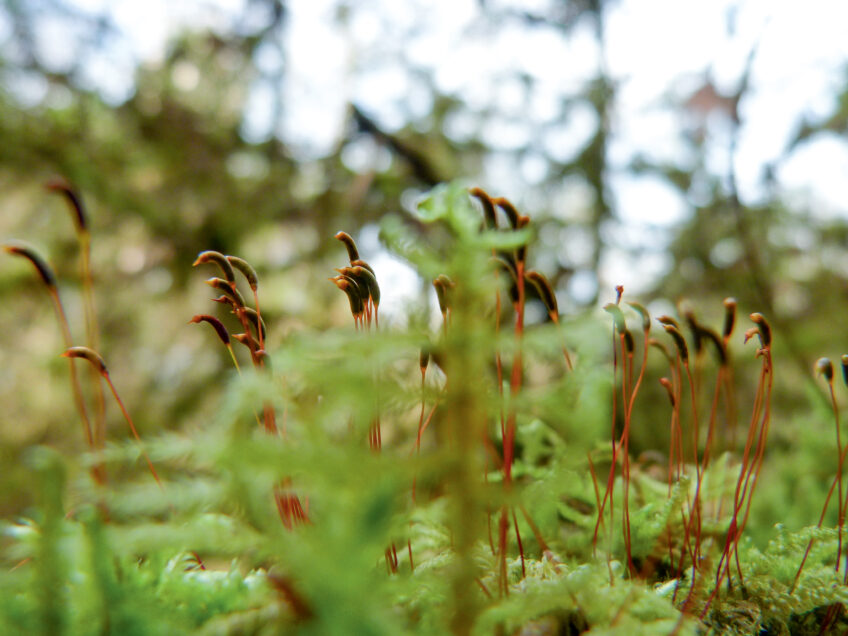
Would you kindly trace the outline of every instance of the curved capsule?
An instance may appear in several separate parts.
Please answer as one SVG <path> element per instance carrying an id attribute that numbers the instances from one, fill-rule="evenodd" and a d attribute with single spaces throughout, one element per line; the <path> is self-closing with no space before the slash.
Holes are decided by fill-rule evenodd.
<path id="1" fill-rule="evenodd" d="M 629 306 L 639 313 L 642 319 L 642 325 L 643 329 L 646 333 L 650 331 L 651 326 L 651 322 L 650 315 L 647 309 L 641 304 L 637 302 L 626 302 Z"/>
<path id="2" fill-rule="evenodd" d="M 841 364 L 843 376 L 843 380 L 846 386 L 848 386 L 848 354 L 843 354 L 841 357 Z"/>
<path id="3" fill-rule="evenodd" d="M 256 331 L 259 337 L 264 340 L 266 336 L 266 327 L 264 321 L 259 316 L 255 310 L 249 307 L 243 307 L 242 310 Z"/>
<path id="4" fill-rule="evenodd" d="M 674 408 L 676 402 L 672 385 L 671 381 L 667 377 L 663 377 L 659 379 L 660 384 L 665 388 L 669 398 L 672 408 Z"/>
<path id="5" fill-rule="evenodd" d="M 333 237 L 344 243 L 347 249 L 350 261 L 359 260 L 359 254 L 354 240 L 347 232 L 340 231 Z"/>
<path id="6" fill-rule="evenodd" d="M 46 261 L 33 246 L 22 241 L 14 241 L 3 244 L 3 248 L 7 253 L 25 258 L 34 266 L 43 282 L 50 290 L 55 290 L 57 286 L 55 274 Z"/>
<path id="7" fill-rule="evenodd" d="M 253 292 L 256 292 L 258 288 L 258 277 L 256 272 L 252 266 L 245 260 L 235 256 L 227 255 L 226 258 L 233 268 L 237 269 L 240 271 L 247 281 L 249 286 Z"/>
<path id="8" fill-rule="evenodd" d="M 221 270 L 227 282 L 232 285 L 235 284 L 235 276 L 233 268 L 229 260 L 222 253 L 212 250 L 200 252 L 192 266 L 211 262 L 215 263 Z"/>
<path id="9" fill-rule="evenodd" d="M 76 227 L 78 232 L 88 232 L 88 227 L 87 216 L 80 197 L 70 184 L 63 179 L 58 179 L 47 182 L 46 186 L 47 190 L 61 194 L 66 198 L 72 210 Z"/>
<path id="10" fill-rule="evenodd" d="M 436 291 L 439 304 L 442 314 L 446 314 L 451 305 L 451 290 L 455 287 L 455 283 L 447 276 L 442 273 L 433 280 L 433 285 Z"/>
<path id="11" fill-rule="evenodd" d="M 727 350 L 723 340 L 715 331 L 707 327 L 702 326 L 698 326 L 701 339 L 709 340 L 714 345 L 720 366 L 724 366 L 728 363 Z"/>
<path id="12" fill-rule="evenodd" d="M 704 329 L 697 320 L 694 313 L 690 310 L 684 311 L 684 317 L 692 335 L 693 344 L 696 354 L 700 354 L 703 349 L 702 331 Z"/>
<path id="13" fill-rule="evenodd" d="M 684 337 L 678 328 L 669 324 L 664 324 L 663 326 L 665 331 L 671 336 L 674 341 L 676 347 L 681 358 L 684 362 L 688 362 L 688 348 Z"/>
<path id="14" fill-rule="evenodd" d="M 770 326 L 763 315 L 760 313 L 756 312 L 749 315 L 752 321 L 757 324 L 760 332 L 762 343 L 764 348 L 770 347 L 772 338 Z"/>
<path id="15" fill-rule="evenodd" d="M 245 302 L 243 297 L 237 289 L 236 289 L 226 281 L 217 277 L 213 277 L 206 280 L 206 284 L 221 292 L 234 302 L 239 308 L 245 307 Z"/>
<path id="16" fill-rule="evenodd" d="M 670 325 L 674 327 L 680 331 L 680 325 L 678 321 L 672 317 L 667 315 L 662 315 L 657 318 L 657 321 L 664 325 Z"/>
<path id="17" fill-rule="evenodd" d="M 73 358 L 82 358 L 88 360 L 101 374 L 106 375 L 108 372 L 103 358 L 96 351 L 84 346 L 76 346 L 68 348 L 62 355 L 62 357 Z"/>
<path id="18" fill-rule="evenodd" d="M 230 339 L 229 334 L 221 321 L 213 316 L 205 314 L 200 314 L 192 317 L 188 324 L 198 324 L 201 322 L 206 322 L 214 328 L 221 341 L 226 345 L 230 345 Z"/>
<path id="19" fill-rule="evenodd" d="M 548 280 L 543 274 L 534 270 L 531 270 L 525 273 L 525 279 L 533 284 L 539 295 L 549 314 L 558 316 L 558 305 L 556 297 Z"/>
<path id="20" fill-rule="evenodd" d="M 818 359 L 815 365 L 816 373 L 823 375 L 828 383 L 832 385 L 834 372 L 832 363 L 830 359 L 826 357 L 823 357 Z"/>
<path id="21" fill-rule="evenodd" d="M 365 261 L 361 259 L 355 259 L 350 262 L 351 266 L 359 266 L 364 268 L 371 272 L 372 274 L 376 275 L 374 269 Z"/>
<path id="22" fill-rule="evenodd" d="M 478 199 L 482 205 L 485 221 L 485 225 L 487 229 L 497 229 L 497 220 L 494 205 L 492 200 L 487 193 L 477 186 L 469 191 L 470 195 Z"/>
<path id="23" fill-rule="evenodd" d="M 512 229 L 519 229 L 519 214 L 513 204 L 505 198 L 500 197 L 498 198 L 492 199 L 492 203 L 502 209 L 507 217 L 507 218 Z"/>
<path id="24" fill-rule="evenodd" d="M 369 297 L 377 308 L 380 302 L 380 289 L 373 271 L 364 267 L 358 265 L 352 267 L 340 268 L 336 270 L 341 274 L 351 278 L 362 288 L 366 289 Z"/>
<path id="25" fill-rule="evenodd" d="M 357 319 L 364 313 L 364 305 L 360 289 L 354 280 L 342 275 L 340 275 L 329 279 L 341 290 L 346 294 L 349 300 L 351 312 L 354 318 Z"/>

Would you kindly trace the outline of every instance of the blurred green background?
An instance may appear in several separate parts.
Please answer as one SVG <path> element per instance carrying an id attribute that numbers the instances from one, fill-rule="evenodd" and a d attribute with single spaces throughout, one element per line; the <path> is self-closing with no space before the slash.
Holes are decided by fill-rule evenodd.
<path id="1" fill-rule="evenodd" d="M 204 279 L 214 273 L 190 268 L 198 251 L 213 249 L 247 258 L 260 272 L 262 308 L 275 348 L 292 332 L 350 324 L 346 298 L 325 280 L 344 259 L 344 249 L 331 236 L 343 228 L 354 236 L 382 282 L 387 324 L 403 326 L 407 313 L 435 303 L 429 286 L 379 244 L 379 220 L 400 213 L 425 241 L 427 231 L 405 214 L 424 190 L 457 177 L 511 200 L 536 223 L 538 239 L 530 261 L 554 283 L 566 318 L 597 312 L 619 285 L 657 314 L 691 306 L 705 323 L 719 327 L 726 295 L 738 298 L 741 317 L 759 310 L 774 324 L 778 395 L 771 445 L 778 457 L 805 440 L 827 453 L 833 429 L 812 379 L 812 364 L 821 354 L 837 358 L 848 346 L 841 322 L 846 297 L 848 184 L 848 51 L 832 25 L 844 24 L 841 2 L 801 9 L 750 2 L 723 2 L 681 13 L 674 3 L 586 0 L 439 2 L 234 0 L 169 2 L 1 0 L 0 16 L 0 239 L 20 238 L 36 244 L 55 267 L 76 338 L 84 334 L 78 255 L 72 221 L 63 200 L 43 188 L 48 179 L 65 177 L 82 193 L 91 221 L 95 294 L 102 334 L 101 350 L 143 436 L 160 430 L 201 430 L 215 410 L 231 363 L 207 329 L 185 324 L 194 313 L 213 313 Z M 18 513 L 29 503 L 28 474 L 19 461 L 24 448 L 44 442 L 74 453 L 84 448 L 67 383 L 67 368 L 49 300 L 27 263 L 4 256 L 0 263 L 0 517 Z M 668 418 L 658 384 L 639 405 L 646 420 Z M 753 380 L 753 353 L 734 340 L 741 387 Z M 833 472 L 812 456 L 804 479 L 823 483 Z M 651 431 L 634 431 L 634 451 L 662 446 Z M 802 478 L 772 497 L 802 499 Z M 109 406 L 110 438 L 123 438 L 123 423 Z M 820 504 L 817 500 L 797 515 L 811 524 Z M 740 390 L 743 419 L 750 394 Z"/>

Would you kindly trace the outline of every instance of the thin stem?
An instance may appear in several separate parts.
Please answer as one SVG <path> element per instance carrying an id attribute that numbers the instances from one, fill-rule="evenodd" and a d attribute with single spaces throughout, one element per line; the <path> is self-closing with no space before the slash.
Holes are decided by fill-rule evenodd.
<path id="1" fill-rule="evenodd" d="M 88 445 L 91 449 L 95 448 L 90 419 L 85 404 L 81 388 L 75 366 L 75 362 L 73 358 L 69 358 L 71 383 L 74 400 L 82 421 L 84 432 Z M 48 290 L 51 297 L 56 315 L 61 328 L 63 339 L 66 349 L 71 347 L 73 343 L 67 318 L 64 308 L 56 288 L 50 287 Z"/>
<path id="2" fill-rule="evenodd" d="M 128 424 L 134 437 L 140 446 L 140 450 L 145 459 L 151 473 L 162 491 L 164 492 L 164 488 L 148 454 L 143 447 L 142 442 L 133 421 L 119 396 L 107 371 L 103 370 L 101 374 L 104 379 L 107 383 L 124 417 Z"/>

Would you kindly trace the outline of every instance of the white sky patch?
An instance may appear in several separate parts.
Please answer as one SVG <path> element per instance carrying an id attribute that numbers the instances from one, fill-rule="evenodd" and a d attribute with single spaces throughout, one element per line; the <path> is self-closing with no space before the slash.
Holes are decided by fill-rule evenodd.
<path id="1" fill-rule="evenodd" d="M 782 165 L 779 171 L 779 179 L 790 200 L 795 199 L 802 205 L 808 205 L 812 213 L 820 218 L 825 218 L 837 215 L 844 217 L 848 214 L 848 149 L 843 138 L 834 134 L 820 134 L 801 144 L 789 160 Z"/>
<path id="2" fill-rule="evenodd" d="M 725 38 L 725 14 L 732 0 L 716 0 L 702 3 L 665 0 L 647 3 L 634 0 L 624 0 L 608 12 L 606 31 L 606 57 L 610 73 L 619 77 L 635 76 L 647 84 L 653 84 L 658 91 L 668 86 L 670 80 L 682 73 L 702 71 L 720 49 Z"/>
<path id="3" fill-rule="evenodd" d="M 136 55 L 145 62 L 153 62 L 160 61 L 164 56 L 168 38 L 178 25 L 170 18 L 167 2 L 146 2 L 142 3 L 131 0 L 119 0 L 110 4 L 110 15 Z"/>
<path id="4" fill-rule="evenodd" d="M 632 254 L 612 248 L 605 251 L 600 265 L 601 293 L 599 297 L 599 302 L 603 301 L 605 288 L 611 290 L 617 285 L 623 285 L 626 293 L 632 297 L 648 291 L 652 288 L 656 279 L 666 274 L 671 266 L 671 257 L 664 252 Z"/>
<path id="5" fill-rule="evenodd" d="M 333 15 L 334 2 L 327 0 L 294 3 L 289 16 L 284 41 L 288 66 L 285 78 L 285 115 L 281 131 L 284 138 L 308 156 L 321 156 L 330 150 L 340 136 L 346 104 L 350 98 L 350 85 L 344 78 L 349 58 L 349 53 Z"/>
<path id="6" fill-rule="evenodd" d="M 381 292 L 381 300 L 379 309 L 381 324 L 397 326 L 404 326 L 411 309 L 418 304 L 421 279 L 412 267 L 386 250 L 382 249 L 372 257 L 368 261 L 378 275 Z"/>
<path id="7" fill-rule="evenodd" d="M 616 202 L 615 208 L 619 216 L 626 220 L 626 222 L 646 226 L 668 227 L 679 223 L 686 219 L 689 214 L 688 205 L 675 189 L 659 177 L 651 176 L 635 176 L 628 174 L 614 175 L 611 180 Z"/>

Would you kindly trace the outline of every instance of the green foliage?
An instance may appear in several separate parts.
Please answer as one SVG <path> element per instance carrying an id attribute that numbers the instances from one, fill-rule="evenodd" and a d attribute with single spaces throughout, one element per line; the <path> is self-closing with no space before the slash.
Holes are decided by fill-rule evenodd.
<path id="1" fill-rule="evenodd" d="M 293 332 L 265 358 L 250 353 L 254 368 L 209 379 L 206 389 L 217 397 L 218 409 L 195 430 L 146 436 L 142 444 L 113 442 L 73 457 L 39 446 L 30 453 L 36 506 L 22 519 L 6 524 L 0 590 L 0 630 L 4 633 L 85 634 L 93 633 L 512 634 L 547 633 L 657 634 L 814 632 L 825 624 L 838 631 L 844 618 L 825 609 L 848 601 L 837 563 L 837 531 L 830 526 L 769 530 L 758 519 L 766 513 L 754 508 L 738 551 L 743 577 L 731 572 L 731 587 L 713 592 L 715 568 L 727 539 L 741 447 L 719 454 L 697 477 L 691 466 L 669 484 L 663 460 L 633 458 L 624 474 L 621 446 L 610 449 L 611 396 L 622 394 L 605 357 L 611 331 L 609 321 L 594 317 L 511 328 L 519 304 L 503 262 L 529 247 L 532 230 L 481 231 L 481 218 L 462 186 L 453 184 L 436 189 L 420 206 L 418 220 L 436 224 L 439 241 L 422 242 L 399 216 L 383 221 L 383 241 L 430 279 L 446 273 L 453 285 L 443 300 L 445 321 L 433 333 L 413 320 L 409 329 L 372 329 L 364 318 L 351 328 Z M 143 471 L 145 450 L 164 479 L 162 489 Z M 515 458 L 507 472 L 505 455 L 515 418 Z M 791 589 L 810 538 L 816 538 L 796 589 Z M 422 381 L 419 352 L 425 341 L 432 361 Z M 562 346 L 575 349 L 577 362 L 572 372 L 563 363 Z M 714 370 L 698 359 L 699 380 L 706 385 Z M 614 306 L 618 334 L 626 329 L 624 312 Z M 303 508 L 293 522 L 285 507 L 294 500 Z M 695 491 L 701 499 L 697 535 L 693 509 Z M 269 434 L 268 413 L 275 412 L 278 434 Z M 691 567 L 696 541 L 702 560 L 697 571 Z M 598 501 L 611 502 L 599 523 Z M 374 423 L 383 431 L 380 443 L 373 443 Z M 103 484 L 96 478 L 98 466 L 110 477 Z"/>

